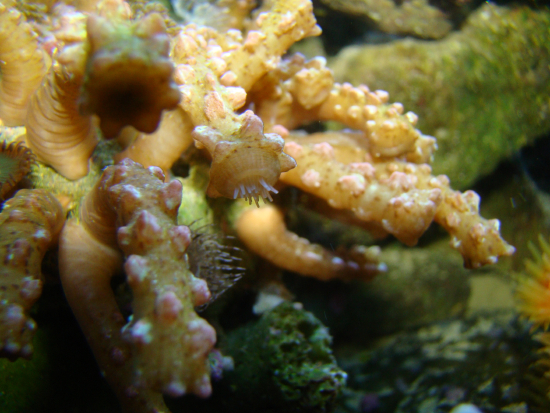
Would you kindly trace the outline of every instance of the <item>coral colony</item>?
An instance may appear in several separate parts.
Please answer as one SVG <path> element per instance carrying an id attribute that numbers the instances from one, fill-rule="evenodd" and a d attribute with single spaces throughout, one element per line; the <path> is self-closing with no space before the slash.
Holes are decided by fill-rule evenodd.
<path id="1" fill-rule="evenodd" d="M 208 243 L 196 248 L 193 244 L 201 240 L 177 217 L 185 191 L 170 167 L 194 144 L 193 156 L 211 160 L 207 196 L 248 200 L 234 221 L 234 231 L 245 248 L 279 267 L 324 280 L 353 277 L 367 279 L 383 268 L 372 248 L 357 248 L 342 255 L 324 249 L 285 229 L 283 212 L 271 201 L 283 186 L 293 186 L 318 198 L 318 206 L 381 235 L 392 235 L 411 247 L 434 220 L 451 234 L 451 247 L 459 251 L 467 267 L 476 268 L 513 253 L 514 249 L 500 238 L 498 221 L 479 217 L 477 193 L 453 191 L 446 176 L 433 176 L 429 165 L 436 141 L 415 129 L 417 117 L 398 103 L 390 103 L 387 92 L 335 82 L 323 58 L 306 59 L 299 54 L 285 55 L 294 42 L 320 34 L 309 0 L 275 0 L 250 13 L 236 12 L 234 28 L 223 32 L 197 24 L 177 25 L 160 4 L 117 0 L 87 0 L 35 6 L 4 0 L 0 3 L 0 58 L 1 62 L 0 113 L 4 131 L 2 147 L 0 162 L 5 200 L 0 219 L 0 347 L 2 355 L 11 359 L 32 356 L 32 338 L 37 326 L 28 313 L 42 292 L 41 262 L 47 250 L 57 245 L 61 281 L 64 292 L 104 375 L 126 412 L 167 412 L 162 395 L 176 396 L 191 393 L 205 398 L 212 393 L 207 357 L 216 344 L 216 330 L 194 310 L 208 303 L 221 284 L 211 272 L 190 270 Z M 132 293 L 131 317 L 123 317 L 110 284 L 111 277 L 123 271 Z M 297 129 L 313 121 L 338 121 L 349 130 L 306 134 Z M 97 155 L 106 139 L 116 139 L 122 151 Z M 27 190 L 10 189 L 34 163 Z M 231 256 L 220 252 L 229 269 Z"/>

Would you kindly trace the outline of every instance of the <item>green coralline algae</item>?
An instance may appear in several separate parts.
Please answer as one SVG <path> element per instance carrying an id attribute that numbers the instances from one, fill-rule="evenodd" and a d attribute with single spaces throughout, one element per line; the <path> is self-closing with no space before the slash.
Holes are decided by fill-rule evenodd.
<path id="1" fill-rule="evenodd" d="M 177 178 L 182 184 L 182 200 L 180 208 L 178 211 L 178 223 L 181 225 L 189 225 L 193 224 L 199 227 L 207 225 L 212 225 L 214 221 L 213 212 L 209 204 L 206 195 L 206 188 L 208 184 L 208 166 L 201 164 L 191 166 L 189 176 L 185 178 Z"/>
<path id="2" fill-rule="evenodd" d="M 509 8 L 486 4 L 471 15 L 461 30 L 437 42 L 431 42 L 406 39 L 383 45 L 351 46 L 340 53 L 332 63 L 337 81 L 367 84 L 370 88 L 388 90 L 392 101 L 402 102 L 406 109 L 419 115 L 418 128 L 427 134 L 434 135 L 438 140 L 439 149 L 436 153 L 433 167 L 436 174 L 448 174 L 454 187 L 463 188 L 469 186 L 479 177 L 491 172 L 497 163 L 550 129 L 550 13 L 547 9 L 533 10 L 525 7 Z"/>
<path id="3" fill-rule="evenodd" d="M 224 353 L 234 358 L 234 370 L 224 374 L 224 382 L 228 383 L 234 396 L 231 400 L 233 411 L 248 412 L 327 412 L 332 410 L 335 400 L 345 383 L 346 375 L 336 364 L 330 348 L 331 338 L 326 327 L 310 313 L 302 310 L 300 304 L 284 303 L 264 314 L 256 323 L 247 325 L 232 332 L 222 347 Z"/>

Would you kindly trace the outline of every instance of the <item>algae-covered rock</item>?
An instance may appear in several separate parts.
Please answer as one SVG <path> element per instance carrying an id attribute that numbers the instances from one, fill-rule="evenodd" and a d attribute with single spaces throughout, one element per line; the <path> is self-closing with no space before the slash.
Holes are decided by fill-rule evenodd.
<path id="1" fill-rule="evenodd" d="M 342 51 L 331 63 L 338 81 L 367 84 L 370 88 L 388 90 L 392 101 L 402 102 L 406 109 L 419 115 L 418 129 L 437 138 L 439 147 L 433 165 L 435 174 L 443 173 L 449 175 L 454 187 L 464 188 L 470 185 L 478 178 L 491 172 L 499 162 L 550 129 L 550 30 L 550 12 L 546 9 L 534 10 L 526 7 L 510 8 L 486 4 L 473 13 L 460 30 L 439 41 L 433 42 L 405 39 L 382 45 L 351 46 Z"/>
<path id="2" fill-rule="evenodd" d="M 452 26 L 445 13 L 432 5 L 426 0 L 416 0 L 412 2 L 396 2 L 392 0 L 321 0 L 321 2 L 329 7 L 329 8 L 360 17 L 363 20 L 368 24 L 373 24 L 380 30 L 386 33 L 410 35 L 422 38 L 437 39 L 443 37 L 451 30 Z"/>
<path id="3" fill-rule="evenodd" d="M 419 413 L 447 413 L 454 407 L 463 403 L 472 403 L 485 413 L 544 411 L 548 410 L 531 410 L 528 404 L 530 389 L 525 376 L 529 364 L 533 362 L 537 345 L 529 340 L 529 324 L 523 320 L 518 320 L 514 311 L 503 311 L 464 319 L 458 319 L 432 324 L 413 331 L 402 332 L 386 338 L 373 348 L 358 354 L 342 355 L 340 361 L 349 373 L 348 385 L 338 412 Z"/>
<path id="4" fill-rule="evenodd" d="M 393 245 L 384 249 L 381 255 L 381 260 L 388 265 L 388 271 L 377 275 L 370 283 L 356 282 L 348 283 L 332 282 L 328 284 L 306 279 L 294 279 L 286 284 L 301 302 L 327 325 L 337 341 L 363 345 L 378 337 L 406 329 L 463 315 L 466 310 L 470 289 L 469 280 L 470 272 L 462 267 L 460 256 L 447 253 L 448 247 L 445 239 L 427 248 L 408 249 L 399 245 Z"/>
<path id="5" fill-rule="evenodd" d="M 310 313 L 302 310 L 300 304 L 284 303 L 265 314 L 256 322 L 236 330 L 230 334 L 223 348 L 224 353 L 234 357 L 234 370 L 223 379 L 229 382 L 233 394 L 232 401 L 233 411 L 248 412 L 330 412 L 334 406 L 335 400 L 345 383 L 346 373 L 337 366 L 330 347 L 331 338 L 326 327 Z"/>

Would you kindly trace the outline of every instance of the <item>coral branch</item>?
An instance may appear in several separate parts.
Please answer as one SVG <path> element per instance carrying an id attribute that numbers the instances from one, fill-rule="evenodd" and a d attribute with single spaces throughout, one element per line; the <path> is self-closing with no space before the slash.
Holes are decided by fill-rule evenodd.
<path id="1" fill-rule="evenodd" d="M 248 248 L 279 267 L 304 275 L 326 280 L 338 278 L 345 279 L 358 278 L 366 280 L 370 279 L 376 274 L 385 269 L 384 264 L 378 263 L 377 250 L 357 247 L 346 254 L 339 255 L 326 250 L 319 245 L 311 243 L 286 229 L 282 213 L 273 206 L 267 205 L 257 209 L 249 209 L 243 212 L 236 222 L 236 228 L 238 236 Z"/>
<path id="2" fill-rule="evenodd" d="M 364 132 L 362 139 L 357 139 L 357 144 L 368 151 L 373 158 L 389 159 L 404 155 L 410 162 L 423 163 L 430 161 L 435 147 L 435 140 L 428 136 L 422 135 L 415 127 L 418 117 L 412 112 L 404 113 L 403 106 L 398 103 L 388 104 L 388 93 L 380 90 L 372 91 L 365 85 L 354 87 L 349 83 L 339 84 L 334 82 L 332 74 L 323 58 L 317 58 L 306 61 L 302 55 L 295 55 L 281 63 L 279 67 L 256 84 L 251 92 L 252 98 L 259 101 L 256 111 L 261 118 L 270 120 L 266 127 L 269 131 L 276 125 L 281 125 L 290 130 L 312 121 L 325 120 L 338 121 L 353 129 Z"/>
<path id="3" fill-rule="evenodd" d="M 33 351 L 31 341 L 37 325 L 29 316 L 29 310 L 41 295 L 43 282 L 41 271 L 42 260 L 48 248 L 57 242 L 58 235 L 65 221 L 65 214 L 61 205 L 51 194 L 43 190 L 28 190 L 24 189 L 19 191 L 15 197 L 7 201 L 0 216 L 0 286 L 0 354 L 13 359 L 19 357 L 29 358 Z"/>
<path id="4" fill-rule="evenodd" d="M 122 329 L 126 323 L 119 309 L 110 284 L 111 277 L 122 270 L 122 255 L 119 250 L 100 242 L 85 230 L 76 220 L 72 218 L 64 227 L 60 241 L 60 273 L 64 291 L 68 301 L 101 368 L 103 374 L 118 397 L 124 412 L 131 413 L 147 413 L 168 412 L 160 393 L 149 389 L 138 389 L 134 382 L 133 350 L 130 343 L 123 339 Z"/>
<path id="5" fill-rule="evenodd" d="M 164 185 L 164 175 L 157 166 L 146 169 L 130 160 L 125 160 L 119 165 L 107 168 L 95 188 L 86 198 L 81 212 L 82 226 L 86 233 L 106 248 L 121 248 L 126 258 L 124 267 L 133 295 L 133 316 L 122 332 L 123 340 L 132 347 L 133 377 L 125 382 L 131 381 L 135 387 L 156 390 L 176 397 L 189 392 L 206 398 L 211 391 L 206 357 L 215 343 L 216 336 L 213 328 L 195 313 L 194 307 L 205 304 L 211 296 L 204 281 L 194 277 L 189 270 L 185 255 L 191 239 L 188 227 L 176 225 L 176 217 L 181 198 L 181 185 L 178 180 Z M 72 254 L 63 253 L 66 259 L 72 260 Z M 92 301 L 87 312 L 94 311 L 94 305 Z M 106 344 L 90 342 L 95 347 Z M 101 329 L 101 322 L 94 328 Z"/>
<path id="6" fill-rule="evenodd" d="M 282 175 L 280 180 L 326 200 L 331 207 L 338 209 L 347 209 L 353 211 L 358 218 L 365 221 L 379 223 L 383 229 L 408 245 L 414 245 L 434 219 L 452 235 L 451 246 L 461 252 L 466 267 L 475 268 L 496 262 L 498 257 L 511 255 L 515 250 L 500 237 L 498 220 L 486 220 L 479 216 L 479 197 L 472 190 L 462 194 L 450 188 L 448 178 L 444 176 L 433 177 L 430 166 L 425 164 L 418 165 L 401 161 L 373 163 L 364 161 L 346 164 L 336 159 L 337 155 L 342 156 L 342 151 L 337 151 L 328 143 L 305 143 L 301 145 L 295 141 L 289 140 L 286 147 L 289 152 L 298 162 L 298 167 Z M 364 150 L 363 158 L 368 160 L 368 154 Z"/>
<path id="7" fill-rule="evenodd" d="M 269 192 L 274 192 L 273 186 L 281 173 L 294 167 L 294 162 L 282 151 L 284 144 L 281 138 L 272 134 L 264 135 L 262 120 L 249 111 L 240 116 L 233 113 L 245 103 L 247 91 L 257 79 L 276 67 L 282 54 L 297 40 L 321 33 L 313 18 L 311 2 L 293 1 L 276 1 L 270 13 L 263 13 L 255 20 L 259 30 L 250 30 L 244 40 L 239 32 L 229 31 L 225 37 L 206 27 L 188 26 L 181 31 L 174 42 L 173 53 L 177 65 L 176 80 L 182 87 L 182 107 L 190 117 L 196 128 L 193 136 L 199 147 L 206 147 L 213 160 L 209 196 L 225 196 L 233 199 L 243 197 L 258 202 L 259 197 L 271 199 Z"/>
<path id="8" fill-rule="evenodd" d="M 347 165 L 335 160 L 332 147 L 328 144 L 304 145 L 289 141 L 286 148 L 298 162 L 298 167 L 281 176 L 282 181 L 326 200 L 332 208 L 352 210 L 362 220 L 380 222 L 386 231 L 408 245 L 414 245 L 433 220 L 437 207 L 442 200 L 440 188 L 416 188 L 415 177 L 401 173 L 393 173 L 385 179 L 377 179 L 374 166 L 367 162 Z"/>

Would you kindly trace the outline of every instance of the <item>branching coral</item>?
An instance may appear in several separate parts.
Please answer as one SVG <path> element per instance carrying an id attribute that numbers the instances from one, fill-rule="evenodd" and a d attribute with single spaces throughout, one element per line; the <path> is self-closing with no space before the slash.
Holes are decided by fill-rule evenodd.
<path id="1" fill-rule="evenodd" d="M 345 279 L 356 278 L 367 280 L 379 272 L 384 270 L 384 266 L 378 263 L 376 250 L 358 247 L 352 251 L 340 254 L 330 252 L 318 245 L 310 243 L 307 239 L 299 237 L 286 229 L 282 213 L 273 206 L 267 206 L 259 209 L 248 209 L 240 215 L 236 224 L 238 236 L 250 250 L 274 263 L 279 267 L 324 280 L 339 278 Z"/>
<path id="2" fill-rule="evenodd" d="M 216 330 L 195 312 L 240 277 L 233 257 L 209 234 L 193 234 L 177 209 L 193 208 L 190 196 L 182 207 L 182 181 L 171 180 L 170 169 L 194 141 L 196 149 L 185 154 L 192 164 L 204 162 L 201 153 L 211 160 L 208 178 L 194 188 L 203 196 L 249 199 L 269 199 L 281 188 L 289 185 L 327 201 L 326 213 L 341 216 L 383 235 L 391 234 L 411 246 L 434 220 L 451 232 L 453 246 L 460 250 L 468 267 L 480 267 L 514 251 L 499 235 L 497 222 L 479 218 L 477 194 L 452 192 L 445 176 L 433 177 L 429 165 L 436 142 L 415 129 L 416 116 L 397 103 L 390 104 L 387 92 L 335 83 L 322 58 L 307 61 L 299 55 L 281 59 L 294 42 L 319 33 L 309 0 L 277 0 L 256 15 L 246 33 L 233 29 L 224 33 L 194 24 L 179 26 L 164 13 L 149 13 L 141 1 L 132 6 L 121 0 L 104 0 L 75 9 L 65 4 L 53 5 L 44 21 L 33 23 L 37 33 L 24 38 L 30 51 L 43 44 L 53 53 L 53 63 L 31 100 L 25 121 L 27 143 L 39 160 L 38 170 L 49 165 L 70 179 L 88 178 L 60 187 L 57 180 L 35 179 L 33 184 L 58 194 L 69 192 L 75 209 L 61 232 L 58 254 L 61 280 L 66 296 L 104 374 L 127 412 L 167 411 L 161 394 L 179 396 L 189 392 L 204 398 L 212 392 L 206 358 L 215 344 Z M 385 267 L 377 261 L 377 248 L 356 247 L 347 252 L 331 253 L 285 229 L 283 210 L 276 206 L 253 207 L 221 200 L 219 226 L 227 230 L 234 221 L 237 233 L 250 250 L 284 268 L 317 278 L 368 278 Z M 9 330 L 3 346 L 13 357 L 30 355 L 28 332 L 34 327 L 25 314 L 41 292 L 38 274 L 16 293 L 27 297 L 23 304 L 9 297 L 2 328 Z M 62 225 L 64 213 L 57 204 L 54 221 L 44 231 L 28 230 L 38 246 L 31 254 L 35 268 Z M 131 315 L 126 319 L 115 299 L 110 280 L 122 272 L 132 293 Z M 304 135 L 294 130 L 312 121 L 339 121 L 356 131 Z M 37 211 L 33 202 L 28 212 L 10 211 L 20 195 L 7 203 L 3 215 L 20 223 L 48 213 L 48 209 Z M 10 238 L 4 252 L 4 267 L 27 243 Z M 121 152 L 103 139 L 116 136 L 124 148 Z M 84 188 L 95 182 L 92 190 L 83 197 Z M 15 322 L 20 332 L 10 332 Z M 103 137 L 95 128 L 98 120 Z M 212 207 L 203 199 L 204 209 Z M 38 171 L 35 177 L 49 176 Z"/>
<path id="3" fill-rule="evenodd" d="M 41 263 L 45 253 L 49 247 L 56 244 L 59 232 L 63 226 L 65 219 L 65 213 L 60 203 L 48 191 L 36 189 L 34 190 L 20 190 L 15 197 L 7 201 L 0 216 L 0 259 L 2 263 L 0 270 L 0 354 L 9 358 L 28 357 L 32 355 L 32 338 L 36 329 L 36 324 L 29 316 L 30 309 L 42 292 L 43 280 L 41 269 Z"/>
<path id="4" fill-rule="evenodd" d="M 189 392 L 205 397 L 212 392 L 205 359 L 215 342 L 215 331 L 207 322 L 197 316 L 193 308 L 204 304 L 211 298 L 205 281 L 194 277 L 189 270 L 185 255 L 192 238 L 187 226 L 177 226 L 175 220 L 181 197 L 181 184 L 176 180 L 166 185 L 160 168 L 144 169 L 133 161 L 127 160 L 116 166 L 107 168 L 94 189 L 83 201 L 80 225 L 73 220 L 64 228 L 61 241 L 61 275 L 65 292 L 109 381 L 118 389 L 120 401 L 134 403 L 129 394 L 146 388 L 176 396 Z M 126 258 L 124 266 L 133 295 L 134 312 L 131 321 L 121 329 L 121 316 L 109 285 L 109 278 L 120 268 L 119 248 Z M 112 338 L 106 338 L 101 332 L 109 324 Z M 88 267 L 86 272 L 78 270 L 92 260 L 99 265 Z M 81 284 L 87 282 L 87 289 L 83 290 Z M 119 365 L 112 366 L 115 357 Z M 126 373 L 121 375 L 121 366 Z"/>
<path id="5" fill-rule="evenodd" d="M 269 198 L 279 175 L 295 166 L 293 160 L 282 152 L 284 143 L 280 137 L 270 134 L 264 136 L 262 120 L 249 111 L 238 117 L 234 112 L 244 105 L 247 91 L 256 80 L 276 66 L 280 57 L 293 43 L 302 38 L 313 35 L 319 31 L 311 12 L 311 4 L 291 1 L 276 3 L 270 13 L 260 14 L 256 22 L 259 30 L 250 30 L 243 42 L 240 32 L 230 31 L 224 37 L 211 29 L 189 26 L 180 33 L 174 45 L 174 57 L 177 64 L 176 81 L 183 83 L 182 90 L 183 97 L 182 106 L 196 127 L 193 135 L 200 147 L 205 147 L 213 159 L 209 195 L 216 196 L 253 198 L 257 201 L 258 197 Z"/>
<path id="6" fill-rule="evenodd" d="M 287 152 L 296 159 L 298 167 L 280 176 L 282 181 L 324 199 L 332 208 L 353 210 L 358 219 L 376 224 L 408 245 L 414 245 L 434 219 L 452 235 L 451 245 L 460 251 L 468 268 L 496 262 L 499 256 L 512 254 L 514 249 L 500 238 L 498 221 L 486 221 L 478 215 L 479 197 L 471 191 L 461 194 L 451 190 L 446 176 L 433 177 L 427 162 L 431 159 L 435 144 L 434 138 L 422 135 L 414 126 L 417 120 L 413 112 L 403 113 L 402 104 L 388 104 L 387 92 L 371 91 L 366 86 L 354 87 L 349 84 L 340 85 L 333 82 L 331 73 L 320 58 L 307 62 L 299 55 L 281 63 L 279 68 L 258 82 L 251 93 L 262 93 L 264 98 L 257 106 L 257 112 L 262 118 L 271 120 L 267 126 L 287 136 Z M 301 139 L 284 132 L 309 121 L 318 119 L 338 121 L 363 132 L 359 134 L 330 134 L 324 140 L 323 135 Z"/>
<path id="7" fill-rule="evenodd" d="M 451 245 L 460 251 L 464 258 L 465 266 L 472 268 L 495 262 L 499 256 L 512 254 L 515 250 L 500 238 L 498 220 L 488 221 L 480 217 L 478 212 L 479 198 L 472 190 L 462 193 L 450 190 L 448 180 L 445 176 L 433 177 L 429 166 L 425 164 L 417 165 L 399 161 L 374 163 L 366 162 L 356 162 L 348 164 L 338 161 L 331 144 L 298 144 L 299 140 L 287 144 L 288 149 L 298 162 L 298 168 L 282 176 L 282 181 L 298 187 L 305 191 L 324 199 L 335 209 L 351 209 L 360 220 L 379 223 L 384 230 L 408 245 L 414 245 L 434 219 L 452 235 Z"/>

